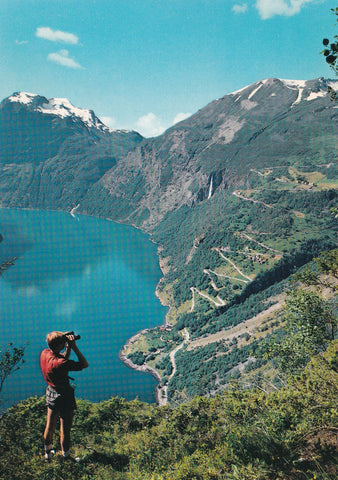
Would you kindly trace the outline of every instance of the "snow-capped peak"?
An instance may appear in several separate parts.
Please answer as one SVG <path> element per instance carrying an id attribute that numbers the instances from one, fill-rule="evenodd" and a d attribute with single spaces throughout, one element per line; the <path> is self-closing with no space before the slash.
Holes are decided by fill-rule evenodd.
<path id="1" fill-rule="evenodd" d="M 101 122 L 96 118 L 94 114 L 91 110 L 78 108 L 73 106 L 68 99 L 64 98 L 52 98 L 48 100 L 48 102 L 43 104 L 36 109 L 45 114 L 51 114 L 56 115 L 62 118 L 71 117 L 75 116 L 79 118 L 86 124 L 91 127 L 97 127 Z"/>
<path id="2" fill-rule="evenodd" d="M 38 95 L 26 92 L 16 92 L 7 99 L 11 102 L 16 102 L 24 104 L 30 104 L 34 98 L 36 98 Z"/>
<path id="3" fill-rule="evenodd" d="M 306 81 L 304 80 L 288 80 L 273 78 L 267 78 L 250 85 L 248 85 L 240 89 L 230 93 L 230 95 L 236 95 L 240 93 L 242 93 L 246 90 L 250 88 L 255 87 L 255 89 L 250 93 L 249 97 L 251 97 L 264 85 L 272 84 L 273 82 L 280 81 L 286 86 L 293 89 L 302 88 L 306 87 Z"/>
<path id="4" fill-rule="evenodd" d="M 230 95 L 238 96 L 235 101 L 236 103 L 240 98 L 243 102 L 246 99 L 250 101 L 263 86 L 270 86 L 274 84 L 278 85 L 282 85 L 295 92 L 297 96 L 290 107 L 292 107 L 303 101 L 311 101 L 321 97 L 325 97 L 328 93 L 328 87 L 330 87 L 334 90 L 338 90 L 338 81 L 321 78 L 313 80 L 296 80 L 286 79 L 268 78 L 253 84 L 231 93 Z M 270 96 L 271 97 L 275 96 L 274 92 Z"/>
<path id="5" fill-rule="evenodd" d="M 69 117 L 80 120 L 89 127 L 93 127 L 105 131 L 111 130 L 97 118 L 92 110 L 79 108 L 72 105 L 70 101 L 66 98 L 53 98 L 49 99 L 38 95 L 25 92 L 17 92 L 7 98 L 11 102 L 16 102 L 28 106 L 33 110 L 44 114 L 57 116 L 61 118 Z"/>
<path id="6" fill-rule="evenodd" d="M 296 99 L 291 106 L 292 107 L 302 101 L 311 101 L 321 97 L 326 97 L 328 93 L 328 88 L 329 86 L 335 90 L 338 86 L 338 81 L 330 81 L 320 78 L 312 81 L 294 80 L 280 80 L 289 88 L 298 91 L 298 95 Z"/>
<path id="7" fill-rule="evenodd" d="M 280 81 L 288 87 L 291 88 L 305 88 L 306 84 L 306 80 L 296 80 L 280 79 Z"/>

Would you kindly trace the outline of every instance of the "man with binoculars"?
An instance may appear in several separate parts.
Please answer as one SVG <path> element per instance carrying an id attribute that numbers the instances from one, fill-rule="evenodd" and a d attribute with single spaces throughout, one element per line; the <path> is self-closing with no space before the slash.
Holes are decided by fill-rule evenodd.
<path id="1" fill-rule="evenodd" d="M 42 351 L 40 357 L 40 365 L 43 376 L 48 385 L 46 390 L 47 420 L 44 436 L 45 459 L 50 460 L 53 456 L 55 452 L 52 446 L 52 440 L 57 421 L 60 417 L 60 441 L 63 458 L 69 457 L 70 443 L 70 432 L 72 424 L 74 412 L 76 405 L 74 391 L 69 382 L 68 371 L 79 371 L 88 367 L 88 362 L 78 348 L 75 341 L 81 337 L 74 336 L 74 332 L 63 332 L 55 331 L 48 334 L 46 339 L 49 348 Z M 76 355 L 78 360 L 76 361 L 69 359 L 72 349 Z"/>

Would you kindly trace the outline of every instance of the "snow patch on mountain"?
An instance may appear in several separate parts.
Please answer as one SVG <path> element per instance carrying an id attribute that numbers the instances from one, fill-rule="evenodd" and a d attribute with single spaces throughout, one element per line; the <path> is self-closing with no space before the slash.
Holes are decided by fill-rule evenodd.
<path id="1" fill-rule="evenodd" d="M 289 80 L 273 78 L 267 78 L 262 80 L 251 85 L 249 85 L 239 90 L 230 93 L 230 95 L 239 95 L 235 101 L 236 103 L 240 98 L 245 96 L 244 92 L 249 89 L 255 88 L 249 93 L 247 98 L 248 100 L 252 99 L 260 89 L 264 86 L 268 86 L 278 82 L 282 82 L 286 87 L 293 90 L 304 89 L 306 85 L 306 80 Z M 296 102 L 300 101 L 301 95 L 296 101 Z M 270 95 L 273 96 L 274 94 Z"/>
<path id="2" fill-rule="evenodd" d="M 11 102 L 16 102 L 31 108 L 34 111 L 40 112 L 44 114 L 57 116 L 63 119 L 68 117 L 81 120 L 86 126 L 99 129 L 103 131 L 110 131 L 109 127 L 108 127 L 102 123 L 92 110 L 79 108 L 75 107 L 67 98 L 52 98 L 48 100 L 44 97 L 26 92 L 16 92 L 7 99 Z"/>
<path id="3" fill-rule="evenodd" d="M 327 91 L 321 90 L 323 91 L 315 92 L 311 92 L 309 96 L 308 96 L 306 100 L 309 101 L 313 100 L 320 97 L 325 97 L 327 95 Z"/>
<path id="4" fill-rule="evenodd" d="M 338 81 L 333 81 L 329 82 L 322 79 L 318 79 L 318 84 L 316 87 L 315 91 L 309 91 L 311 85 L 309 81 L 301 80 L 281 80 L 287 87 L 293 90 L 298 91 L 298 95 L 296 99 L 291 106 L 292 107 L 302 101 L 310 101 L 314 100 L 318 98 L 325 97 L 328 93 L 328 88 L 329 86 L 335 90 L 338 88 Z"/>
<path id="5" fill-rule="evenodd" d="M 306 80 L 294 80 L 284 79 L 280 79 L 281 82 L 285 84 L 288 88 L 294 89 L 301 88 L 305 88 L 306 86 Z"/>
<path id="6" fill-rule="evenodd" d="M 41 112 L 45 114 L 51 114 L 56 115 L 62 118 L 71 117 L 77 117 L 90 127 L 102 128 L 104 126 L 101 121 L 97 118 L 91 110 L 78 108 L 73 106 L 68 99 L 64 98 L 53 98 L 49 100 L 48 99 L 48 103 L 44 103 L 36 109 L 36 110 Z"/>
<path id="7" fill-rule="evenodd" d="M 33 99 L 37 97 L 37 95 L 35 94 L 30 93 L 26 92 L 16 92 L 11 96 L 7 99 L 11 102 L 16 102 L 24 104 L 26 104 L 26 105 L 31 103 Z"/>
<path id="8" fill-rule="evenodd" d="M 263 85 L 263 83 L 261 83 L 258 85 L 259 86 L 255 88 L 248 97 L 248 100 L 250 100 L 257 92 Z"/>
<path id="9" fill-rule="evenodd" d="M 335 90 L 337 90 L 338 88 L 338 80 L 335 80 L 327 82 L 327 85 Z"/>
<path id="10" fill-rule="evenodd" d="M 243 92 L 252 85 L 248 85 L 240 89 L 230 93 L 230 95 L 235 95 L 239 94 Z M 254 85 L 256 85 L 255 83 Z"/>
<path id="11" fill-rule="evenodd" d="M 292 107 L 297 104 L 301 102 L 304 89 L 304 87 L 299 87 L 298 90 L 298 95 L 296 100 L 295 101 L 291 106 Z M 297 90 L 296 88 L 295 90 Z"/>

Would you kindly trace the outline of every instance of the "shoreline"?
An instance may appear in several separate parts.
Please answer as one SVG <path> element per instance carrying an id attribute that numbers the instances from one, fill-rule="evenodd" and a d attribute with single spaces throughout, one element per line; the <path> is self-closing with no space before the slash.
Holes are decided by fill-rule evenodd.
<path id="1" fill-rule="evenodd" d="M 155 389 L 155 399 L 158 406 L 163 406 L 167 404 L 166 387 L 162 386 L 161 383 L 162 379 L 156 370 L 146 364 L 140 365 L 135 364 L 129 359 L 125 353 L 125 348 L 135 342 L 138 338 L 150 329 L 144 329 L 139 332 L 133 336 L 129 338 L 125 344 L 120 350 L 118 356 L 121 361 L 129 368 L 136 371 L 141 372 L 152 375 L 156 379 L 158 383 Z"/>
<path id="2" fill-rule="evenodd" d="M 157 406 L 163 406 L 167 405 L 167 385 L 161 385 L 162 379 L 158 372 L 147 364 L 139 365 L 135 364 L 129 359 L 125 353 L 125 348 L 137 341 L 139 337 L 143 335 L 151 329 L 147 328 L 140 331 L 128 339 L 119 352 L 118 356 L 121 362 L 129 368 L 136 371 L 152 375 L 158 383 L 155 389 L 155 398 Z M 138 228 L 131 224 L 132 227 L 140 230 L 149 236 L 150 241 L 157 246 L 157 254 L 159 265 L 162 275 L 157 284 L 155 290 L 155 295 L 164 307 L 169 308 L 164 318 L 164 323 L 160 324 L 156 328 L 163 326 L 166 327 L 168 324 L 168 316 L 171 310 L 171 306 L 166 304 L 161 297 L 158 290 L 158 286 L 165 276 L 165 267 L 160 255 L 162 248 L 160 245 L 153 241 L 149 233 Z"/>

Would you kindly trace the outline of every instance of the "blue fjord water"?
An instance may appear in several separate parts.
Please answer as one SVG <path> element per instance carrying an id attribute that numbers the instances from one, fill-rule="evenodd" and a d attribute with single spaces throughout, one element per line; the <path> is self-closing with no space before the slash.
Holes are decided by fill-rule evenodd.
<path id="1" fill-rule="evenodd" d="M 16 257 L 15 265 L 8 268 L 0 277 L 0 346 L 12 341 L 15 346 L 27 344 L 25 352 L 25 364 L 6 381 L 2 396 L 2 407 L 10 405 L 29 396 L 44 394 L 45 386 L 39 367 L 39 352 L 46 347 L 45 336 L 49 331 L 58 330 L 64 331 L 73 330 L 82 336 L 78 344 L 91 366 L 83 372 L 74 372 L 77 397 L 98 401 L 114 396 L 122 396 L 128 399 L 137 397 L 141 400 L 155 402 L 154 392 L 156 381 L 149 375 L 131 370 L 118 359 L 118 352 L 127 339 L 143 328 L 152 327 L 163 323 L 166 311 L 155 295 L 155 287 L 161 276 L 155 247 L 144 233 L 130 227 L 91 217 L 79 216 L 75 218 L 64 212 L 33 211 L 10 209 L 0 209 L 0 232 L 4 238 L 0 245 L 0 262 Z"/>

